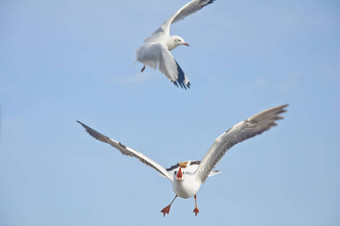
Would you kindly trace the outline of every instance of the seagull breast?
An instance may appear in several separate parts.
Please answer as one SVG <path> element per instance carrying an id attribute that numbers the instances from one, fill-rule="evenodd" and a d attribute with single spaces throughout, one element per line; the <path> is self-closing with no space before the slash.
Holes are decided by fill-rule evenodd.
<path id="1" fill-rule="evenodd" d="M 173 190 L 179 197 L 187 199 L 195 195 L 198 191 L 201 185 L 201 182 L 195 179 L 195 177 L 190 173 L 185 173 L 185 170 L 184 172 L 183 179 L 181 180 L 175 180 L 172 182 L 172 186 Z"/>

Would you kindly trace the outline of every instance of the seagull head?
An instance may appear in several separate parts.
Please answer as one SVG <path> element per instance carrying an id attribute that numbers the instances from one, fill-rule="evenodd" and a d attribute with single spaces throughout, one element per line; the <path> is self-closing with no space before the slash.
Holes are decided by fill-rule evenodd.
<path id="1" fill-rule="evenodd" d="M 176 47 L 180 45 L 184 45 L 189 46 L 189 44 L 185 42 L 183 38 L 179 36 L 175 35 L 173 36 L 171 36 L 174 46 Z"/>

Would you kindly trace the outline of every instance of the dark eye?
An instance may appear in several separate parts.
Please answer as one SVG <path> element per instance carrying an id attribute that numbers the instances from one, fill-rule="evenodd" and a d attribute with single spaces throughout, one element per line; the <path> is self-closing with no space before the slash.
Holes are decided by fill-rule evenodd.
<path id="1" fill-rule="evenodd" d="M 174 171 L 174 174 L 177 174 L 177 171 Z"/>

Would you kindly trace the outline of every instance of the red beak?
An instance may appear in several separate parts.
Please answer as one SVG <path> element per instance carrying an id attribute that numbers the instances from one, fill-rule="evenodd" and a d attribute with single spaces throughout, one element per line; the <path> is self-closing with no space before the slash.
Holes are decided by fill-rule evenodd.
<path id="1" fill-rule="evenodd" d="M 185 43 L 182 44 L 188 46 L 189 46 L 189 44 L 185 42 Z"/>
<path id="2" fill-rule="evenodd" d="M 178 180 L 182 180 L 183 179 L 183 175 L 181 169 L 181 168 L 180 166 L 178 173 L 177 174 L 177 178 Z"/>

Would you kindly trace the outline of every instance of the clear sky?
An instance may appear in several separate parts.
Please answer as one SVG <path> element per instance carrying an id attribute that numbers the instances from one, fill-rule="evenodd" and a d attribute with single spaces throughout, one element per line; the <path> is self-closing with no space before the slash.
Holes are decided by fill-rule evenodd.
<path id="1" fill-rule="evenodd" d="M 0 5 L 0 94 L 1 116 L 0 159 L 0 225 L 9 226 L 70 225 L 252 225 L 259 226 L 288 225 L 331 226 L 340 225 L 340 138 L 339 115 L 340 103 L 340 2 L 336 0 L 293 0 L 259 1 L 247 0 L 235 1 L 219 0 L 172 26 L 171 33 L 182 36 L 191 46 L 180 46 L 172 52 L 193 85 L 189 91 L 176 88 L 163 74 L 148 68 L 141 74 L 142 65 L 135 62 L 135 51 L 154 30 L 188 0 L 97 0 L 61 0 L 57 1 L 23 0 L 13 1 L 1 0 Z M 207 180 L 197 195 L 200 212 L 196 218 L 193 213 L 194 199 L 176 199 L 169 214 L 164 219 L 159 211 L 175 197 L 170 183 L 151 168 L 90 137 L 75 120 L 80 120 L 97 130 L 145 154 L 166 167 L 185 160 L 200 160 L 216 138 L 236 123 L 265 109 L 289 103 L 288 111 L 277 127 L 233 147 L 216 166 L 222 173 Z"/>

